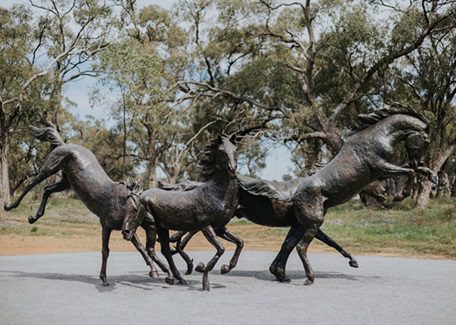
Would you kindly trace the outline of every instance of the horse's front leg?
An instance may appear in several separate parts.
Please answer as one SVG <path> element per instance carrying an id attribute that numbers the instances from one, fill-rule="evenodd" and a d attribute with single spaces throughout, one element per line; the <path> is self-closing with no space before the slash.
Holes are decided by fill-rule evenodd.
<path id="1" fill-rule="evenodd" d="M 296 246 L 302 237 L 304 233 L 304 231 L 302 227 L 298 225 L 293 225 L 290 229 L 283 243 L 279 252 L 269 268 L 269 270 L 276 278 L 279 282 L 290 282 L 290 278 L 286 274 L 286 264 L 289 256 L 292 251 Z"/>
<path id="2" fill-rule="evenodd" d="M 150 256 L 147 253 L 143 245 L 140 241 L 136 231 L 131 240 L 136 249 L 138 250 L 144 259 L 146 263 L 150 268 L 149 276 L 153 278 L 154 278 L 158 277 L 158 273 L 152 261 Z"/>
<path id="3" fill-rule="evenodd" d="M 155 263 L 159 266 L 161 270 L 167 274 L 167 276 L 165 279 L 166 282 L 171 285 L 174 283 L 174 279 L 169 269 L 165 263 L 161 260 L 159 258 L 156 253 L 155 248 L 156 239 L 157 235 L 156 233 L 156 229 L 154 225 L 148 222 L 143 222 L 142 226 L 146 233 L 146 249 L 148 254 Z"/>
<path id="4" fill-rule="evenodd" d="M 186 282 L 181 276 L 173 260 L 172 253 L 170 248 L 169 235 L 169 230 L 157 224 L 156 227 L 157 231 L 160 241 L 162 254 L 164 255 L 167 260 L 172 273 L 177 280 L 178 280 L 178 284 L 184 285 L 188 284 Z M 173 279 L 169 279 L 169 283 L 171 283 Z"/>
<path id="5" fill-rule="evenodd" d="M 203 290 L 208 291 L 210 290 L 210 287 L 208 277 L 208 272 L 212 270 L 219 259 L 223 254 L 225 250 L 221 243 L 216 239 L 216 234 L 210 225 L 202 229 L 202 231 L 207 240 L 217 249 L 215 256 L 205 265 L 201 261 L 195 269 L 197 271 L 203 273 Z"/>
<path id="6" fill-rule="evenodd" d="M 358 268 L 358 264 L 354 257 L 341 246 L 335 241 L 330 237 L 324 233 L 321 229 L 318 229 L 318 231 L 315 237 L 327 245 L 334 248 L 335 249 L 343 256 L 349 259 L 349 264 L 351 267 Z M 302 250 L 303 245 L 298 244 L 297 248 L 298 254 L 300 254 Z M 302 256 L 301 259 L 302 261 Z"/>
<path id="7" fill-rule="evenodd" d="M 415 178 L 416 174 L 415 170 L 411 168 L 404 167 L 393 164 L 386 161 L 382 161 L 377 164 L 377 168 L 382 172 L 382 177 L 389 176 L 406 175 L 413 179 Z"/>
<path id="8" fill-rule="evenodd" d="M 102 230 L 102 264 L 100 274 L 100 278 L 103 282 L 104 287 L 105 286 L 109 286 L 109 283 L 108 283 L 106 274 L 107 262 L 109 254 L 109 243 L 110 237 L 112 230 L 111 228 L 105 227 L 103 225 Z"/>
<path id="9" fill-rule="evenodd" d="M 29 216 L 28 220 L 30 224 L 34 223 L 40 218 L 44 215 L 47 202 L 51 194 L 61 192 L 65 190 L 70 189 L 71 187 L 67 180 L 65 176 L 63 176 L 61 180 L 58 182 L 54 184 L 47 186 L 44 191 L 40 205 L 35 215 L 33 216 Z"/>
<path id="10" fill-rule="evenodd" d="M 223 274 L 227 273 L 236 266 L 240 255 L 244 245 L 244 241 L 231 233 L 230 233 L 226 227 L 222 227 L 220 228 L 215 230 L 216 235 L 236 245 L 236 249 L 229 263 L 229 265 L 226 264 L 222 265 L 221 269 L 221 273 Z"/>

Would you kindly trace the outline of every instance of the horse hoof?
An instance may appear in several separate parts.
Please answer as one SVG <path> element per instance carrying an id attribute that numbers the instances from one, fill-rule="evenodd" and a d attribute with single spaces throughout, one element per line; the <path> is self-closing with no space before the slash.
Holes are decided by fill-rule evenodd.
<path id="1" fill-rule="evenodd" d="M 208 285 L 203 284 L 202 289 L 204 291 L 210 291 L 210 285 L 206 284 Z"/>
<path id="2" fill-rule="evenodd" d="M 350 266 L 356 268 L 358 268 L 359 267 L 357 261 L 355 260 L 350 260 L 349 263 Z"/>
<path id="3" fill-rule="evenodd" d="M 180 279 L 177 284 L 179 285 L 186 286 L 187 284 L 186 280 L 182 279 Z"/>
<path id="4" fill-rule="evenodd" d="M 315 280 L 307 279 L 304 281 L 304 285 L 309 286 L 307 285 L 311 285 L 315 282 L 313 281 Z"/>
<path id="5" fill-rule="evenodd" d="M 187 270 L 185 274 L 188 275 L 192 274 L 193 268 L 193 264 L 189 264 L 187 267 Z"/>
<path id="6" fill-rule="evenodd" d="M 205 267 L 204 263 L 200 262 L 195 269 L 197 272 L 204 273 Z"/>
<path id="7" fill-rule="evenodd" d="M 5 211 L 8 211 L 12 209 L 14 207 L 12 205 L 8 204 L 4 204 L 3 208 L 4 208 Z"/>
<path id="8" fill-rule="evenodd" d="M 155 271 L 150 271 L 149 274 L 150 277 L 153 278 L 158 278 L 159 276 L 158 272 L 154 270 Z"/>
<path id="9" fill-rule="evenodd" d="M 225 274 L 229 272 L 231 269 L 229 265 L 224 264 L 223 266 L 222 264 L 221 270 L 221 274 Z"/>
<path id="10" fill-rule="evenodd" d="M 32 216 L 29 216 L 28 219 L 29 224 L 33 224 L 38 220 Z"/>
<path id="11" fill-rule="evenodd" d="M 271 266 L 269 270 L 275 276 L 277 281 L 281 282 L 285 282 L 286 283 L 291 281 L 291 280 L 285 273 L 285 272 L 278 269 L 276 269 Z"/>
<path id="12" fill-rule="evenodd" d="M 292 281 L 291 280 L 288 276 L 284 275 L 279 275 L 281 276 L 276 276 L 276 279 L 280 282 L 284 283 L 288 283 Z"/>
<path id="13" fill-rule="evenodd" d="M 169 285 L 174 285 L 175 281 L 174 278 L 170 277 L 166 277 L 165 280 L 165 282 Z"/>

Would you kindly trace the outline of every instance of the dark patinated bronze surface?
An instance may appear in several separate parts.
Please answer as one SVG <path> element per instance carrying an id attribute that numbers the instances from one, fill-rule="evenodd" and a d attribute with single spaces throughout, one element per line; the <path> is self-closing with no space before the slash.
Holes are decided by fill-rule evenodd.
<path id="1" fill-rule="evenodd" d="M 235 215 L 240 218 L 245 218 L 257 224 L 272 227 L 290 227 L 298 223 L 294 214 L 292 198 L 299 185 L 304 179 L 303 177 L 281 182 L 275 181 L 268 181 L 245 176 L 238 176 L 238 199 L 239 203 Z M 244 245 L 242 239 L 238 238 L 227 230 L 225 224 L 222 228 L 213 228 L 218 236 L 236 245 L 236 249 L 229 263 L 222 265 L 221 272 L 225 274 L 236 266 L 238 259 Z M 192 260 L 183 250 L 192 237 L 197 231 L 187 233 L 183 232 L 179 232 L 171 237 L 171 242 L 178 242 L 177 248 L 177 252 L 183 257 L 187 264 L 187 274 L 191 273 L 193 266 Z M 349 259 L 349 265 L 353 267 L 358 267 L 357 261 L 340 245 L 320 229 L 319 229 L 315 237 L 329 246 L 334 248 L 345 257 Z M 191 181 L 188 181 L 177 184 L 167 184 L 159 181 L 159 187 L 168 190 L 176 190 L 187 191 L 199 186 L 199 182 Z M 283 282 L 289 279 L 285 276 Z M 297 249 L 299 255 L 301 251 Z"/>
<path id="2" fill-rule="evenodd" d="M 140 202 L 147 211 L 146 219 L 155 222 L 163 254 L 166 258 L 173 274 L 180 284 L 187 283 L 181 276 L 174 263 L 170 246 L 169 230 L 174 230 L 188 232 L 201 230 L 210 243 L 217 249 L 216 255 L 206 264 L 200 262 L 195 269 L 203 274 L 203 290 L 209 290 L 208 272 L 212 270 L 219 258 L 224 252 L 224 248 L 217 239 L 214 229 L 222 228 L 234 215 L 237 205 L 237 183 L 236 179 L 237 157 L 236 148 L 227 137 L 217 137 L 204 149 L 200 163 L 202 170 L 202 183 L 190 190 L 184 191 L 169 191 L 161 189 L 150 189 L 143 192 L 140 196 Z M 136 227 L 144 218 L 144 214 L 137 214 L 135 218 L 126 216 L 122 230 L 125 239 L 129 240 L 134 236 Z"/>
<path id="3" fill-rule="evenodd" d="M 306 284 L 312 283 L 314 278 L 307 256 L 307 248 L 310 242 L 304 234 L 304 230 L 309 222 L 296 212 L 300 209 L 310 209 L 320 214 L 322 219 L 328 208 L 345 202 L 361 191 L 374 180 L 397 175 L 405 175 L 414 180 L 415 171 L 432 176 L 431 170 L 421 166 L 421 159 L 428 144 L 427 124 L 424 118 L 408 108 L 394 108 L 390 107 L 368 115 L 359 115 L 360 126 L 356 131 L 360 132 L 350 137 L 340 154 L 326 166 L 314 175 L 283 182 L 266 181 L 238 175 L 238 197 L 239 203 L 236 214 L 260 225 L 275 227 L 291 227 L 279 254 L 269 269 L 279 281 L 286 282 L 290 280 L 285 274 L 285 265 L 291 250 L 295 247 L 303 263 L 307 277 Z M 350 267 L 358 267 L 357 261 L 342 247 L 320 229 L 321 223 L 311 232 L 313 236 L 339 251 L 343 256 L 348 258 Z M 188 233 L 178 232 L 171 238 L 178 243 L 177 250 L 187 263 L 187 273 L 191 272 L 193 262 L 183 250 L 196 231 Z M 394 144 L 404 141 L 411 163 L 406 167 L 394 165 L 392 161 Z M 222 273 L 226 273 L 235 266 L 243 245 L 242 241 L 232 235 L 228 238 L 223 237 L 223 232 L 221 237 L 235 243 L 237 247 L 230 264 L 222 266 Z M 198 186 L 198 182 L 188 181 L 177 185 L 159 184 L 163 188 L 169 190 L 188 190 Z M 324 182 L 322 189 L 329 196 L 324 196 L 313 187 Z M 222 226 L 222 231 L 226 231 L 226 227 Z"/>
<path id="4" fill-rule="evenodd" d="M 31 127 L 32 136 L 42 141 L 47 141 L 51 143 L 52 149 L 44 165 L 37 176 L 28 184 L 18 198 L 11 204 L 4 207 L 6 211 L 16 208 L 28 192 L 47 178 L 61 171 L 62 177 L 60 181 L 45 188 L 41 203 L 35 215 L 28 218 L 29 222 L 34 223 L 44 215 L 47 201 L 51 194 L 69 189 L 73 189 L 89 210 L 99 217 L 102 228 L 102 262 L 100 277 L 104 285 L 109 285 L 106 275 L 106 268 L 109 251 L 109 241 L 112 230 L 121 230 L 124 218 L 128 215 L 136 215 L 139 206 L 138 195 L 139 188 L 135 186 L 130 186 L 112 181 L 101 166 L 92 152 L 83 146 L 65 143 L 53 125 L 45 127 Z M 145 229 L 147 238 L 146 250 L 136 235 L 132 237 L 132 243 L 141 254 L 150 268 L 150 277 L 159 276 L 152 262 L 153 259 L 163 270 L 169 274 L 167 266 L 159 260 L 155 253 L 154 248 L 156 238 L 155 227 L 147 219 L 140 225 Z"/>
<path id="5" fill-rule="evenodd" d="M 293 197 L 293 204 L 294 214 L 298 223 L 291 228 L 277 256 L 269 268 L 279 281 L 286 280 L 285 267 L 289 255 L 295 246 L 299 251 L 306 273 L 305 285 L 313 284 L 315 276 L 307 257 L 307 250 L 310 243 L 316 235 L 322 224 L 326 213 L 329 208 L 346 202 L 365 188 L 368 184 L 377 179 L 398 175 L 406 175 L 414 179 L 417 172 L 432 177 L 432 172 L 427 168 L 421 166 L 421 157 L 429 143 L 427 121 L 420 115 L 410 108 L 398 107 L 390 107 L 365 115 L 360 115 L 358 119 L 359 123 L 355 133 L 349 137 L 336 157 L 327 165 L 301 182 Z M 394 145 L 404 141 L 410 160 L 410 166 L 406 167 L 396 165 L 393 161 Z"/>

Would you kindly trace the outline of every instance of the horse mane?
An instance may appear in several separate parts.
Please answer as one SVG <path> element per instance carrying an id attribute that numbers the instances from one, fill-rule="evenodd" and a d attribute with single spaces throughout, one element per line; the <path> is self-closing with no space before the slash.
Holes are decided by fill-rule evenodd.
<path id="1" fill-rule="evenodd" d="M 50 142 L 52 146 L 56 147 L 65 144 L 59 133 L 55 127 L 54 126 L 40 127 L 30 126 L 30 129 L 33 136 L 37 139 L 41 141 L 45 141 Z"/>
<path id="2" fill-rule="evenodd" d="M 209 142 L 203 150 L 201 151 L 198 166 L 201 170 L 201 178 L 203 182 L 209 180 L 216 169 L 216 157 L 218 148 L 222 142 L 222 136 L 217 136 L 216 138 Z"/>
<path id="3" fill-rule="evenodd" d="M 370 126 L 375 124 L 391 116 L 398 114 L 402 114 L 411 116 L 417 118 L 428 126 L 429 123 L 425 117 L 420 113 L 415 110 L 409 106 L 406 106 L 396 103 L 390 106 L 386 106 L 382 109 L 378 109 L 370 113 L 366 114 L 359 114 L 354 124 L 354 126 L 351 130 L 351 134 L 358 132 L 367 128 Z"/>

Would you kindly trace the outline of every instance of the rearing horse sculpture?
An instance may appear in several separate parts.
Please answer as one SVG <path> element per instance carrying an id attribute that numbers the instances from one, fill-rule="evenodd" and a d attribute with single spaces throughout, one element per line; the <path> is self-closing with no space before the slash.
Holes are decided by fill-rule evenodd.
<path id="1" fill-rule="evenodd" d="M 224 249 L 217 239 L 213 227 L 217 229 L 225 225 L 234 215 L 238 203 L 237 198 L 237 184 L 236 179 L 237 157 L 236 148 L 227 137 L 218 137 L 209 144 L 202 153 L 202 158 L 200 162 L 202 169 L 203 183 L 189 191 L 168 191 L 160 189 L 150 189 L 141 193 L 140 202 L 148 214 L 148 218 L 154 221 L 156 226 L 161 245 L 162 253 L 166 258 L 173 274 L 180 284 L 186 283 L 175 266 L 169 244 L 169 229 L 188 232 L 189 231 L 201 230 L 210 243 L 218 250 L 216 254 L 205 266 L 202 262 L 196 267 L 197 271 L 203 273 L 203 290 L 209 290 L 208 272 L 213 268 L 220 257 L 224 253 Z M 140 213 L 134 218 L 130 215 L 125 219 L 122 231 L 125 239 L 130 240 L 135 232 L 136 228 L 142 221 L 144 214 Z"/>
<path id="2" fill-rule="evenodd" d="M 62 178 L 59 182 L 46 187 L 38 210 L 35 215 L 28 218 L 30 224 L 34 223 L 44 214 L 47 201 L 51 194 L 69 189 L 73 189 L 89 210 L 99 217 L 102 228 L 102 262 L 100 278 L 105 286 L 109 285 L 106 275 L 107 260 L 109 255 L 109 241 L 112 230 L 121 230 L 124 218 L 129 215 L 136 215 L 138 208 L 138 193 L 133 189 L 123 184 L 112 181 L 106 173 L 92 152 L 83 146 L 72 144 L 65 144 L 55 127 L 49 123 L 50 127 L 31 127 L 32 136 L 42 141 L 47 141 L 51 143 L 52 149 L 39 173 L 25 188 L 15 202 L 4 207 L 5 211 L 16 208 L 28 192 L 41 182 L 62 170 Z M 156 255 L 154 249 L 156 235 L 154 226 L 146 220 L 140 225 L 145 229 L 147 238 L 146 251 L 136 234 L 132 239 L 132 243 L 141 254 L 150 268 L 150 277 L 159 276 L 151 260 L 153 260 L 160 266 L 164 272 L 169 272 L 166 265 L 161 262 Z M 171 282 L 171 276 L 165 280 Z"/>
<path id="3" fill-rule="evenodd" d="M 307 257 L 307 249 L 323 223 L 325 214 L 329 208 L 346 202 L 365 188 L 368 184 L 377 179 L 398 175 L 407 175 L 414 178 L 417 171 L 432 177 L 432 173 L 427 167 L 420 167 L 420 160 L 425 149 L 429 143 L 427 122 L 423 116 L 417 113 L 413 109 L 404 107 L 388 107 L 366 115 L 360 115 L 357 133 L 350 136 L 334 159 L 313 175 L 305 178 L 296 191 L 293 197 L 293 208 L 298 223 L 291 228 L 277 256 L 269 268 L 279 281 L 285 281 L 285 267 L 289 254 L 299 244 L 306 275 L 305 285 L 314 283 L 315 276 Z M 405 140 L 412 168 L 399 166 L 393 163 L 394 145 Z"/>

